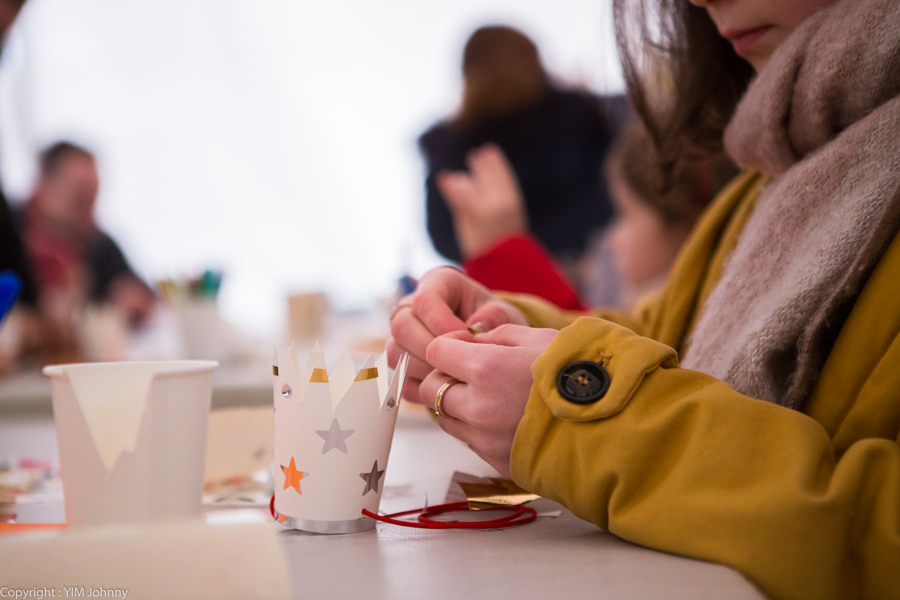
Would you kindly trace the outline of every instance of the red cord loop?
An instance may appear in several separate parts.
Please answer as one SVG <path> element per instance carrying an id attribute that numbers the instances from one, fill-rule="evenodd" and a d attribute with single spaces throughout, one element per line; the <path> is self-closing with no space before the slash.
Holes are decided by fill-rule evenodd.
<path id="1" fill-rule="evenodd" d="M 497 510 L 506 511 L 512 511 L 509 515 L 490 520 L 472 521 L 447 522 L 428 518 L 436 515 L 453 511 L 470 511 L 469 507 L 467 502 L 457 502 L 386 515 L 377 515 L 364 509 L 363 514 L 379 521 L 406 527 L 429 529 L 493 529 L 523 525 L 535 521 L 537 514 L 534 509 L 522 505 L 512 506 L 499 506 L 478 511 L 478 513 Z M 420 513 L 416 522 L 401 520 L 395 518 Z"/>
<path id="2" fill-rule="evenodd" d="M 386 515 L 377 515 L 363 508 L 362 514 L 378 521 L 405 527 L 429 529 L 493 529 L 518 526 L 533 522 L 537 518 L 537 513 L 534 509 L 523 505 L 509 506 L 498 506 L 477 511 L 471 511 L 467 502 L 456 502 L 419 509 L 410 510 Z M 485 512 L 498 510 L 512 513 L 495 519 L 476 521 L 469 521 L 447 522 L 430 518 L 437 515 L 449 512 L 458 511 Z M 419 514 L 417 521 L 402 520 L 397 518 L 415 514 Z M 273 494 L 270 504 L 270 512 L 275 519 L 274 500 Z"/>

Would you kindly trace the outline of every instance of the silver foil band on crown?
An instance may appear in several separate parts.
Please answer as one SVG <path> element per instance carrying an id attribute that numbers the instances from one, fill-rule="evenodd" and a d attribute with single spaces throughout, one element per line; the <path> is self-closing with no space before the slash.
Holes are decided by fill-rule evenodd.
<path id="1" fill-rule="evenodd" d="M 358 519 L 335 521 L 322 521 L 305 519 L 294 517 L 287 517 L 279 523 L 288 528 L 321 534 L 345 534 L 362 532 L 374 529 L 377 523 L 375 519 L 364 517 Z"/>

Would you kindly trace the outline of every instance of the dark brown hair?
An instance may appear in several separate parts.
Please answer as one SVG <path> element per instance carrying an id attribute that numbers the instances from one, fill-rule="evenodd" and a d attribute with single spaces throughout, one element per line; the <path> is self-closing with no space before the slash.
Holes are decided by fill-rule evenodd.
<path id="1" fill-rule="evenodd" d="M 656 147 L 662 169 L 670 174 L 678 168 L 679 161 L 698 159 L 721 152 L 723 131 L 754 74 L 752 67 L 737 55 L 729 42 L 721 37 L 705 9 L 694 6 L 689 0 L 614 0 L 614 14 L 617 41 L 629 98 Z"/>
<path id="2" fill-rule="evenodd" d="M 632 120 L 624 128 L 622 134 L 610 151 L 605 166 L 608 181 L 618 180 L 633 192 L 636 199 L 656 212 L 668 224 L 693 223 L 712 198 L 738 173 L 738 169 L 722 151 L 712 153 L 702 159 L 679 160 L 674 169 L 663 169 L 653 141 L 643 124 Z"/>
<path id="3" fill-rule="evenodd" d="M 51 177 L 57 173 L 66 159 L 73 156 L 82 157 L 93 158 L 93 154 L 90 151 L 83 147 L 68 141 L 60 141 L 53 144 L 41 152 L 39 159 L 39 165 L 42 176 L 47 177 Z"/>
<path id="4" fill-rule="evenodd" d="M 504 26 L 486 26 L 478 29 L 471 35 L 464 49 L 463 61 L 464 89 L 462 105 L 456 120 L 458 124 L 467 125 L 491 118 L 510 114 L 538 103 L 546 93 L 549 83 L 540 62 L 538 51 L 534 43 L 520 31 Z"/>

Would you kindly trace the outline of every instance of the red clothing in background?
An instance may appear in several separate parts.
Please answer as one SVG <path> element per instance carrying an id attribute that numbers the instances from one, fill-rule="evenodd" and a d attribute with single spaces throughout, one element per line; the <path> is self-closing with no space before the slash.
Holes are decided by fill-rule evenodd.
<path id="1" fill-rule="evenodd" d="M 543 298 L 566 310 L 586 310 L 575 287 L 549 253 L 535 237 L 524 235 L 508 237 L 483 254 L 464 263 L 464 270 L 471 277 L 492 290 L 532 294 Z"/>

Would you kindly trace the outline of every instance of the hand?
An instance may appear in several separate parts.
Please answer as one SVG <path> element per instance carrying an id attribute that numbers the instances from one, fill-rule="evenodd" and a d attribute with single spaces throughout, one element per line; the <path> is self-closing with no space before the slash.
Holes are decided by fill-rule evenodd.
<path id="1" fill-rule="evenodd" d="M 520 234 L 528 230 L 527 216 L 524 199 L 513 168 L 500 148 L 493 144 L 487 144 L 469 153 L 467 157 L 469 173 L 444 171 L 437 175 L 437 184 L 453 215 L 455 229 L 463 258 L 472 258 L 485 252 L 504 238 L 511 235 Z"/>
<path id="2" fill-rule="evenodd" d="M 403 391 L 403 397 L 418 402 L 418 388 L 422 381 L 433 369 L 426 358 L 426 348 L 438 336 L 453 332 L 460 332 L 470 337 L 468 326 L 480 334 L 507 323 L 527 325 L 527 321 L 520 311 L 510 304 L 496 297 L 486 288 L 455 269 L 446 267 L 432 270 L 421 278 L 416 292 L 401 300 L 391 322 L 391 335 L 385 343 L 390 366 L 394 369 L 403 351 L 410 354 L 407 378 Z"/>
<path id="3" fill-rule="evenodd" d="M 149 319 L 156 307 L 156 299 L 152 291 L 143 282 L 133 275 L 124 275 L 114 280 L 110 286 L 108 295 L 110 304 L 123 313 L 130 325 L 139 326 L 145 323 Z"/>
<path id="4" fill-rule="evenodd" d="M 531 366 L 560 333 L 553 329 L 538 329 L 513 325 L 503 325 L 470 341 L 464 334 L 449 334 L 437 338 L 427 346 L 427 361 L 436 368 L 420 385 L 420 395 L 423 403 L 432 408 L 440 387 L 453 378 L 463 382 L 450 387 L 444 394 L 441 407 L 444 416 L 439 419 L 439 424 L 444 431 L 466 443 L 478 455 L 505 476 L 510 476 L 510 454 L 516 430 L 524 413 L 533 382 Z"/>

